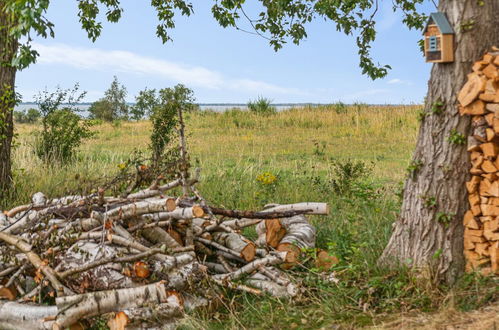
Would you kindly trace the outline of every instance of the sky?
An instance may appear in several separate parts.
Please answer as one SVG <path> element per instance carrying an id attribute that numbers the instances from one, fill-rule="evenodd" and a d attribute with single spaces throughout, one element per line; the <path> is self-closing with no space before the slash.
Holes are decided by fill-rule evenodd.
<path id="1" fill-rule="evenodd" d="M 232 29 L 221 28 L 211 15 L 212 0 L 193 1 L 195 13 L 189 18 L 177 16 L 176 27 L 171 33 L 173 41 L 164 45 L 155 33 L 157 18 L 148 1 L 122 0 L 123 15 L 119 23 L 104 23 L 102 36 L 93 44 L 77 22 L 77 0 L 52 0 L 47 16 L 55 25 L 55 39 L 34 38 L 34 47 L 40 54 L 37 63 L 18 73 L 16 84 L 24 102 L 32 101 L 37 93 L 45 89 L 51 91 L 57 87 L 70 88 L 78 81 L 81 89 L 88 92 L 84 102 L 91 102 L 101 98 L 115 76 L 128 90 L 127 100 L 133 102 L 135 95 L 146 87 L 160 89 L 182 83 L 194 90 L 197 103 L 243 103 L 261 96 L 271 99 L 275 103 L 304 103 L 363 102 L 373 104 L 402 104 L 421 103 L 426 93 L 431 65 L 425 62 L 417 44 L 421 36 L 420 31 L 411 31 L 401 23 L 401 14 L 391 10 L 391 1 L 381 0 L 377 16 L 377 39 L 372 48 L 372 55 L 375 61 L 393 67 L 386 78 L 374 81 L 361 73 L 354 37 L 337 32 L 333 23 L 319 19 L 308 25 L 308 37 L 299 46 L 289 43 L 276 53 L 264 38 Z M 427 13 L 433 11 L 429 4 L 421 8 Z"/>

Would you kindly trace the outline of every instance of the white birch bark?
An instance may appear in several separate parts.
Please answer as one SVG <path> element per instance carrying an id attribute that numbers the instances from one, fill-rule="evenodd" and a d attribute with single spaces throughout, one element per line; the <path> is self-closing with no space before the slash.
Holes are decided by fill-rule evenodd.
<path id="1" fill-rule="evenodd" d="M 57 314 L 58 310 L 57 306 L 37 306 L 12 302 L 4 302 L 0 301 L 0 329 L 11 330 L 29 329 L 30 330 L 45 330 L 52 329 L 52 324 L 55 322 L 46 319 L 54 318 Z"/>

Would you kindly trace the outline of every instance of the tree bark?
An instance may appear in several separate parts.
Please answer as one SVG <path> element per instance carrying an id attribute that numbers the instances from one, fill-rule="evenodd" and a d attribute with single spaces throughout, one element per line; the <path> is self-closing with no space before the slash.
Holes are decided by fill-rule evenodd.
<path id="1" fill-rule="evenodd" d="M 12 16 L 4 11 L 5 4 L 1 1 L 0 6 L 0 101 L 0 196 L 4 195 L 3 193 L 10 185 L 12 181 L 11 168 L 11 145 L 13 137 L 13 111 L 16 100 L 15 87 L 16 68 L 10 65 L 17 51 L 17 40 L 9 35 L 9 31 L 12 24 Z"/>
<path id="2" fill-rule="evenodd" d="M 465 183 L 469 175 L 469 159 L 465 144 L 453 143 L 449 139 L 454 130 L 467 137 L 470 131 L 470 116 L 459 116 L 457 106 L 457 94 L 467 80 L 467 74 L 471 72 L 473 62 L 479 60 L 488 49 L 499 44 L 499 1 L 441 0 L 439 4 L 439 11 L 444 12 L 455 32 L 455 61 L 451 63 L 433 65 L 424 111 L 426 115 L 422 122 L 411 167 L 413 171 L 405 184 L 403 201 L 400 215 L 394 226 L 394 231 L 380 261 L 386 264 L 403 263 L 429 271 L 429 275 L 437 281 L 443 281 L 452 284 L 464 270 L 462 218 L 468 206 Z M 433 111 L 438 101 L 443 103 L 443 112 Z"/>

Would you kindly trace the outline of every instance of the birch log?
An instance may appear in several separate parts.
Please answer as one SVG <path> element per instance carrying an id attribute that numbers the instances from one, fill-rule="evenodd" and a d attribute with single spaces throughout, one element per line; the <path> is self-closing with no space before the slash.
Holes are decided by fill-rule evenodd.
<path id="1" fill-rule="evenodd" d="M 329 215 L 329 207 L 327 203 L 309 202 L 304 202 L 302 203 L 289 204 L 281 205 L 276 205 L 266 209 L 262 212 L 285 212 L 296 211 L 300 212 L 304 211 L 304 213 L 314 215 Z"/>
<path id="2" fill-rule="evenodd" d="M 168 212 L 160 212 L 142 215 L 141 218 L 145 220 L 156 221 L 167 220 L 169 219 L 184 220 L 203 217 L 204 215 L 204 210 L 200 206 L 194 205 L 195 206 L 182 208 L 183 207 L 177 208 Z"/>
<path id="3" fill-rule="evenodd" d="M 9 330 L 29 329 L 30 330 L 43 330 L 52 329 L 53 321 L 48 320 L 53 318 L 57 315 L 58 309 L 56 306 L 37 306 L 12 302 L 4 302 L 0 301 L 0 329 Z"/>
<path id="4" fill-rule="evenodd" d="M 162 282 L 158 282 L 151 284 L 134 288 L 129 288 L 114 290 L 101 291 L 64 297 L 56 298 L 56 302 L 59 312 L 53 326 L 53 329 L 62 329 L 74 323 L 83 317 L 89 317 L 115 311 L 119 311 L 128 308 L 139 307 L 149 303 L 156 304 L 170 303 L 174 309 L 181 306 L 180 299 L 175 295 L 168 295 Z"/>
<path id="5" fill-rule="evenodd" d="M 144 214 L 149 213 L 165 211 L 173 211 L 176 207 L 175 203 L 175 199 L 171 198 L 167 198 L 163 199 L 158 199 L 143 201 L 132 203 L 110 210 L 106 212 L 102 213 L 95 211 L 92 212 L 91 217 L 100 221 L 104 221 L 106 219 L 112 221 L 120 219 L 125 219 Z"/>

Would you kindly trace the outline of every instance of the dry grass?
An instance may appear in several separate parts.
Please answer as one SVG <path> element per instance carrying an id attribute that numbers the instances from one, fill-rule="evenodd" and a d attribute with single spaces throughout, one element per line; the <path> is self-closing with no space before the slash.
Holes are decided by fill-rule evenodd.
<path id="1" fill-rule="evenodd" d="M 376 163 L 374 174 L 382 182 L 396 183 L 403 179 L 408 161 L 412 153 L 418 124 L 416 118 L 418 106 L 378 107 L 356 105 L 345 108 L 329 107 L 295 109 L 268 116 L 235 110 L 223 113 L 207 112 L 192 113 L 187 117 L 191 158 L 202 167 L 205 176 L 220 175 L 229 168 L 242 169 L 245 176 L 254 177 L 263 169 L 279 172 L 285 171 L 298 172 L 305 168 L 326 171 L 331 159 L 357 159 Z M 102 124 L 93 128 L 97 133 L 96 137 L 83 144 L 80 154 L 80 160 L 62 168 L 46 166 L 32 154 L 33 133 L 37 130 L 37 126 L 20 124 L 15 127 L 18 135 L 14 158 L 18 186 L 22 187 L 13 202 L 27 199 L 34 191 L 45 191 L 55 194 L 60 194 L 78 185 L 73 178 L 101 178 L 115 172 L 116 166 L 127 159 L 133 150 L 147 150 L 151 126 L 149 122 L 124 122 L 120 125 Z"/>
<path id="2" fill-rule="evenodd" d="M 460 329 L 473 330 L 495 330 L 499 328 L 499 304 L 494 304 L 469 312 L 465 312 L 451 308 L 443 310 L 437 313 L 419 313 L 415 315 L 407 315 L 401 316 L 392 321 L 380 324 L 374 327 L 370 327 L 370 329 L 406 329 L 431 330 L 435 329 L 442 330 Z"/>

